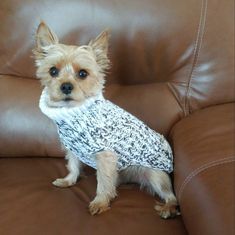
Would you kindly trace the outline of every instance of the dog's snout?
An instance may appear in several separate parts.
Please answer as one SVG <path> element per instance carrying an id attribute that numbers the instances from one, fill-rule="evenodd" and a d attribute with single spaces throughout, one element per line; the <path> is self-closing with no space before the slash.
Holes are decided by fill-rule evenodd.
<path id="1" fill-rule="evenodd" d="M 65 95 L 71 94 L 71 93 L 73 89 L 74 88 L 72 83 L 66 82 L 68 83 L 63 83 L 60 88 L 62 92 L 62 93 L 67 94 Z"/>

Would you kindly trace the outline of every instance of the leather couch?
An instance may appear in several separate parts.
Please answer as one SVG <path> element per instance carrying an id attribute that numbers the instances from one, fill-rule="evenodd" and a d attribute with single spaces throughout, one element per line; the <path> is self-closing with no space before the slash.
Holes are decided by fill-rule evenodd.
<path id="1" fill-rule="evenodd" d="M 234 234 L 235 209 L 234 170 L 234 128 L 235 121 L 234 106 L 234 4 L 233 0 L 220 1 L 214 0 L 135 0 L 102 0 L 98 1 L 73 0 L 69 1 L 1 0 L 0 6 L 0 167 L 0 235 L 74 235 L 143 234 L 186 235 L 230 235 Z M 91 216 L 87 209 L 88 203 L 94 198 L 96 186 L 95 172 L 87 167 L 84 175 L 75 186 L 63 189 L 56 188 L 51 183 L 54 179 L 66 175 L 65 163 L 54 124 L 39 111 L 38 102 L 41 90 L 40 83 L 35 77 L 35 67 L 31 52 L 34 44 L 34 34 L 41 18 L 56 32 L 63 43 L 72 44 L 85 44 L 105 28 L 111 28 L 110 53 L 112 68 L 107 77 L 106 97 L 146 122 L 150 127 L 165 135 L 170 142 L 174 151 L 174 172 L 172 176 L 182 215 L 173 220 L 162 220 L 153 209 L 155 199 L 134 185 L 124 185 L 119 188 L 118 197 L 113 201 L 111 210 L 98 216 Z"/>

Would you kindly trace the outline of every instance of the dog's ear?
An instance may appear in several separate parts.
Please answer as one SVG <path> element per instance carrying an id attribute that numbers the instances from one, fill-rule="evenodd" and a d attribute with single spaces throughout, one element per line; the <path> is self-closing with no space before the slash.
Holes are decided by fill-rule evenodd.
<path id="1" fill-rule="evenodd" d="M 110 35 L 110 31 L 107 29 L 105 30 L 101 33 L 93 40 L 90 41 L 88 45 L 92 47 L 93 51 L 96 53 L 102 53 L 107 54 L 108 50 L 108 43 Z"/>
<path id="2" fill-rule="evenodd" d="M 90 41 L 88 45 L 89 46 L 91 47 L 95 55 L 97 63 L 98 63 L 103 71 L 104 71 L 109 68 L 109 64 L 110 64 L 107 54 L 108 54 L 108 48 L 109 44 L 110 30 L 106 29 L 93 40 Z"/>
<path id="3" fill-rule="evenodd" d="M 54 44 L 57 44 L 59 41 L 56 35 L 45 23 L 46 22 L 41 21 L 41 22 L 38 27 L 36 34 L 36 46 L 39 51 L 44 47 Z"/>

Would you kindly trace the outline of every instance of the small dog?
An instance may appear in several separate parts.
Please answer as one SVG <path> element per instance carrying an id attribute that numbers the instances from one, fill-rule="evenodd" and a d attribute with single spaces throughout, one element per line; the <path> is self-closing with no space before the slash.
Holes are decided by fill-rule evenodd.
<path id="1" fill-rule="evenodd" d="M 104 98 L 102 94 L 105 80 L 105 71 L 111 66 L 107 55 L 108 47 L 109 31 L 104 31 L 87 45 L 77 46 L 60 44 L 56 35 L 45 23 L 41 21 L 36 33 L 36 45 L 33 51 L 37 68 L 37 75 L 44 87 L 39 104 L 41 111 L 56 123 L 62 144 L 65 147 L 69 173 L 66 177 L 55 180 L 53 184 L 59 187 L 68 187 L 75 184 L 79 176 L 83 162 L 97 170 L 97 187 L 96 196 L 89 206 L 89 211 L 93 215 L 102 213 L 110 208 L 110 201 L 116 197 L 116 187 L 121 184 L 130 182 L 139 183 L 141 187 L 146 187 L 153 195 L 157 194 L 163 199 L 165 203 L 156 203 L 155 208 L 162 218 L 170 218 L 179 214 L 176 198 L 173 193 L 170 179 L 168 174 L 173 170 L 172 153 L 169 145 L 163 136 L 150 129 L 143 122 Z"/>

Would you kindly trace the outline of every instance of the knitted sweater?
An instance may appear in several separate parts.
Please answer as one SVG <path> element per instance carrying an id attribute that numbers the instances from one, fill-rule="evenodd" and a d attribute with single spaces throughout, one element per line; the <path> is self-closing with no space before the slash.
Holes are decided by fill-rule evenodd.
<path id="1" fill-rule="evenodd" d="M 88 99 L 80 107 L 59 107 L 61 108 L 49 107 L 47 104 L 48 95 L 45 87 L 42 93 L 39 104 L 41 111 L 56 123 L 59 135 L 62 142 L 66 149 L 70 150 L 74 154 L 84 163 L 96 169 L 95 154 L 102 151 L 107 150 L 115 152 L 118 158 L 117 166 L 117 170 L 122 170 L 130 166 L 142 166 L 154 169 L 159 169 L 170 173 L 173 169 L 173 158 L 171 149 L 164 137 L 148 127 L 141 121 L 129 113 L 104 98 L 102 94 Z"/>

